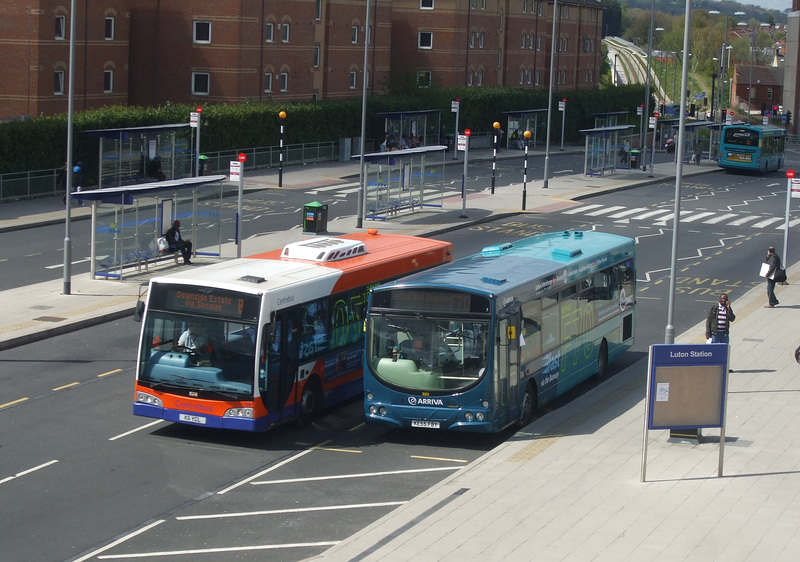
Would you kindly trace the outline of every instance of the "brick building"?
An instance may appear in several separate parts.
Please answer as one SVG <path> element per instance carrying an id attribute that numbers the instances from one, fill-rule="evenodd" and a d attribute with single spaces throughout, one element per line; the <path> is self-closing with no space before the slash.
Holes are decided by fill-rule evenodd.
<path id="1" fill-rule="evenodd" d="M 363 78 L 366 5 L 345 0 L 240 0 L 235 2 L 228 0 L 79 0 L 76 11 L 75 60 L 75 111 L 110 105 L 158 106 L 167 102 L 196 104 L 275 100 L 287 102 L 360 96 Z M 371 7 L 371 39 L 368 48 L 368 91 L 382 92 L 392 80 L 416 81 L 418 87 L 499 86 L 547 89 L 549 83 L 550 51 L 555 44 L 556 83 L 561 90 L 595 88 L 600 75 L 602 6 L 597 0 L 565 0 L 559 3 L 555 42 L 552 38 L 553 2 L 530 0 L 373 0 Z M 7 77 L 0 84 L 0 120 L 18 119 L 66 112 L 67 108 L 70 20 L 67 1 L 41 0 L 22 6 L 9 0 L 0 0 L 5 16 L 0 23 L 0 57 Z"/>

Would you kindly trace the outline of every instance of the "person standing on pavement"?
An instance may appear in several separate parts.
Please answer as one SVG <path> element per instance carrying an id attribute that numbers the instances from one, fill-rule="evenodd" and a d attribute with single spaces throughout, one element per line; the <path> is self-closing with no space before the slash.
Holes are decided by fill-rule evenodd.
<path id="1" fill-rule="evenodd" d="M 776 282 L 774 278 L 776 270 L 781 267 L 781 261 L 775 250 L 774 246 L 769 246 L 765 261 L 769 266 L 766 276 L 767 287 L 766 290 L 768 298 L 768 303 L 764 308 L 773 308 L 779 304 L 779 302 L 775 296 L 774 291 Z"/>
<path id="2" fill-rule="evenodd" d="M 719 302 L 711 306 L 706 319 L 706 339 L 713 343 L 729 343 L 729 335 L 730 323 L 735 321 L 735 315 L 728 297 L 727 293 L 722 293 L 719 298 Z"/>

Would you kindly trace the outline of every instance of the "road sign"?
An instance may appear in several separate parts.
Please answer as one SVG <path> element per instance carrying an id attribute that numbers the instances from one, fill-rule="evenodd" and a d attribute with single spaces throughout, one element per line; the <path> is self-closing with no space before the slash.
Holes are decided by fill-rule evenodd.
<path id="1" fill-rule="evenodd" d="M 458 112 L 459 110 L 460 99 L 459 101 L 458 99 L 454 101 L 451 101 L 451 112 Z"/>
<path id="2" fill-rule="evenodd" d="M 561 111 L 565 111 L 565 107 L 566 103 L 565 101 L 559 101 L 559 105 L 558 110 Z"/>
<path id="3" fill-rule="evenodd" d="M 240 178 L 242 163 L 238 161 L 230 161 L 230 181 L 234 182 L 238 182 Z"/>
<path id="4" fill-rule="evenodd" d="M 245 153 L 239 153 L 238 156 L 238 161 L 242 163 L 243 163 L 246 161 L 247 157 Z"/>
<path id="5" fill-rule="evenodd" d="M 199 113 L 197 112 L 190 112 L 190 127 L 194 128 L 198 127 L 199 117 Z"/>

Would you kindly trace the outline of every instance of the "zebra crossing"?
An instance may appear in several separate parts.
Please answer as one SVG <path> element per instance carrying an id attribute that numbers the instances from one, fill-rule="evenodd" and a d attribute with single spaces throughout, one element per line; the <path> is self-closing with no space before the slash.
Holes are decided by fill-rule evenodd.
<path id="1" fill-rule="evenodd" d="M 671 209 L 655 209 L 643 207 L 629 208 L 622 206 L 607 206 L 600 204 L 588 204 L 561 211 L 565 215 L 583 215 L 589 217 L 602 217 L 612 219 L 616 222 L 646 221 L 654 225 L 666 225 L 669 221 L 674 221 L 675 215 Z M 786 228 L 785 218 L 766 215 L 745 215 L 727 212 L 718 212 L 699 210 L 686 210 L 680 212 L 680 223 L 697 223 L 713 225 L 723 224 L 727 226 L 741 227 L 745 225 L 749 228 L 760 229 L 772 228 L 782 230 Z M 791 229 L 800 223 L 800 217 L 789 221 L 788 225 Z"/>

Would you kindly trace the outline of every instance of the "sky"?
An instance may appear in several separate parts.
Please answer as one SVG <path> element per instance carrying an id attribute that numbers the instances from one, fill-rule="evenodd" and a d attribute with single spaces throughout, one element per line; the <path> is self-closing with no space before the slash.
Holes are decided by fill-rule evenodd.
<path id="1" fill-rule="evenodd" d="M 791 8 L 792 4 L 791 0 L 738 0 L 744 4 L 749 4 L 761 7 L 767 9 L 774 9 L 779 11 L 783 11 Z"/>

